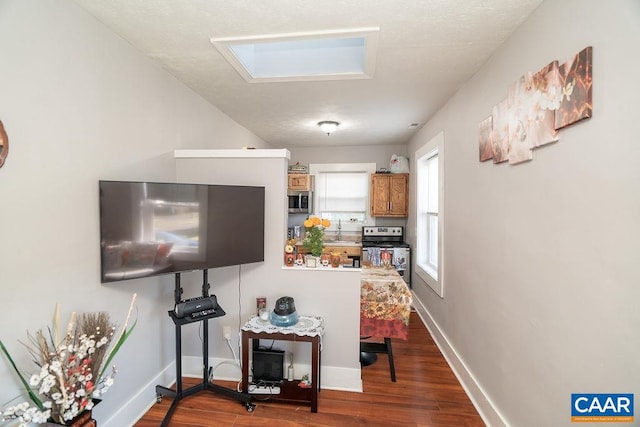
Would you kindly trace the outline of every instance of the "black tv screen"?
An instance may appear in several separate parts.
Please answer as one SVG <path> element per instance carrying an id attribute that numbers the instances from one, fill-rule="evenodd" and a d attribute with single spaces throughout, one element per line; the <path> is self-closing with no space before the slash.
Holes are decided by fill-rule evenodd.
<path id="1" fill-rule="evenodd" d="M 251 263 L 264 261 L 264 229 L 265 187 L 143 182 L 99 181 L 100 205 L 101 273 L 101 283 L 165 274 Z"/>

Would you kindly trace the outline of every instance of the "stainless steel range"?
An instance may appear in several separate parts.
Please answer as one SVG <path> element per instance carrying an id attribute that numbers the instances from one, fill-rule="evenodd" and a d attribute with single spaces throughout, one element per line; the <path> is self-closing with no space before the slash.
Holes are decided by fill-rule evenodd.
<path id="1" fill-rule="evenodd" d="M 362 262 L 369 261 L 375 266 L 379 266 L 388 263 L 394 266 L 400 275 L 410 287 L 411 277 L 410 271 L 411 265 L 410 246 L 404 242 L 404 228 L 400 226 L 381 227 L 375 226 L 364 226 L 362 229 Z"/>

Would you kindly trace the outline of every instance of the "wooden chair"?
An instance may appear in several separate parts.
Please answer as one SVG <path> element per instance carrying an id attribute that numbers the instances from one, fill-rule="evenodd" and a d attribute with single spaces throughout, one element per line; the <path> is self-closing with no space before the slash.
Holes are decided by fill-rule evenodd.
<path id="1" fill-rule="evenodd" d="M 373 363 L 377 360 L 376 353 L 386 353 L 388 357 L 390 371 L 391 381 L 396 383 L 396 376 L 391 342 L 391 338 L 384 338 L 384 343 L 361 341 L 360 346 L 360 358 L 361 366 L 367 366 Z M 371 337 L 361 337 L 361 340 L 369 339 Z"/>

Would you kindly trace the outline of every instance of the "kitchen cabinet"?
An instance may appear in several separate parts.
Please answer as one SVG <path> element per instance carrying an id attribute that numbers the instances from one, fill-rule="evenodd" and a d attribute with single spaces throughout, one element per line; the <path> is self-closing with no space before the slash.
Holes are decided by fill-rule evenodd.
<path id="1" fill-rule="evenodd" d="M 341 264 L 346 264 L 350 265 L 353 263 L 352 259 L 361 259 L 362 255 L 362 247 L 359 243 L 349 244 L 332 245 L 328 243 L 323 246 L 323 254 L 330 254 L 333 252 L 339 252 L 341 259 Z M 296 245 L 296 253 L 306 254 L 306 252 L 301 242 Z"/>
<path id="2" fill-rule="evenodd" d="M 288 190 L 293 191 L 313 191 L 313 176 L 308 174 L 297 174 L 290 173 L 288 176 Z"/>
<path id="3" fill-rule="evenodd" d="M 338 246 L 333 246 L 329 244 L 326 244 L 323 249 L 323 253 L 331 254 L 332 252 L 336 252 L 340 253 L 342 259 L 343 257 L 343 262 L 349 257 L 361 257 L 361 246 L 357 245 L 349 246 L 342 245 Z"/>
<path id="4" fill-rule="evenodd" d="M 371 174 L 371 203 L 370 208 L 371 216 L 376 217 L 408 217 L 408 174 Z"/>

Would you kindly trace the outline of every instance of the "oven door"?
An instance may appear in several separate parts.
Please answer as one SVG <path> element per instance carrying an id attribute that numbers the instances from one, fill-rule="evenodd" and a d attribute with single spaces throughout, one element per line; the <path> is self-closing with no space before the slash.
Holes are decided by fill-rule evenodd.
<path id="1" fill-rule="evenodd" d="M 384 253 L 388 253 L 390 255 L 387 259 L 391 265 L 393 262 L 393 248 L 389 245 L 380 244 L 379 246 L 367 246 L 362 248 L 362 261 L 369 261 L 373 267 L 378 267 L 383 265 L 385 257 Z"/>
<path id="2" fill-rule="evenodd" d="M 363 263 L 367 262 L 371 265 L 375 267 L 382 265 L 382 252 L 387 251 L 393 250 L 389 248 L 385 248 L 374 246 L 368 247 L 363 247 L 362 252 L 362 261 Z"/>
<path id="3" fill-rule="evenodd" d="M 411 252 L 409 247 L 397 247 L 393 249 L 393 256 L 392 261 L 394 266 L 407 285 L 412 286 L 410 285 L 411 279 Z"/>
<path id="4" fill-rule="evenodd" d="M 409 247 L 363 247 L 362 252 L 362 263 L 368 262 L 373 266 L 380 266 L 382 263 L 382 252 L 387 252 L 391 253 L 391 263 L 396 269 L 396 270 L 406 283 L 410 286 L 411 276 L 410 272 L 411 264 L 411 253 Z"/>

